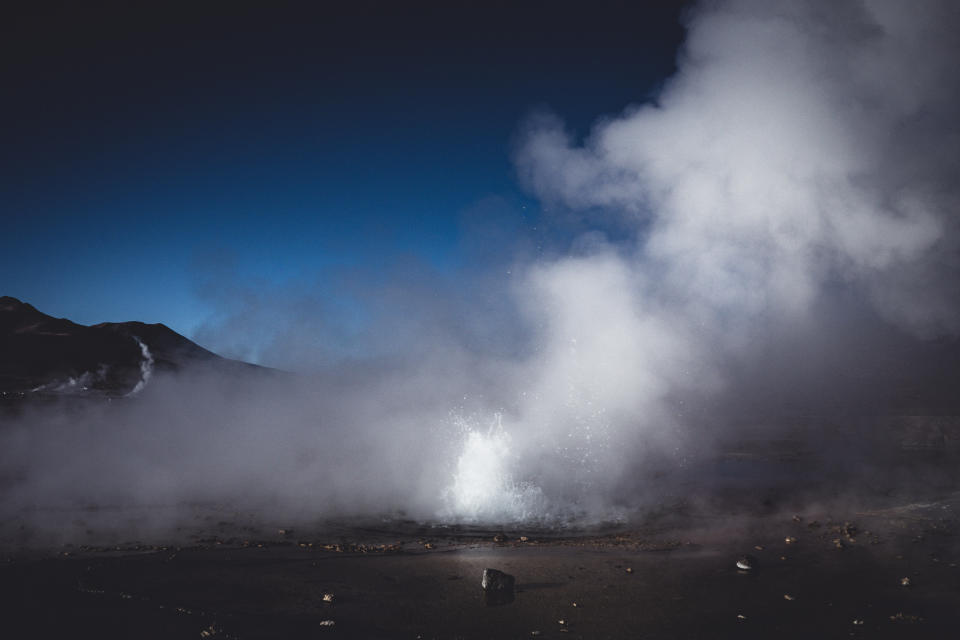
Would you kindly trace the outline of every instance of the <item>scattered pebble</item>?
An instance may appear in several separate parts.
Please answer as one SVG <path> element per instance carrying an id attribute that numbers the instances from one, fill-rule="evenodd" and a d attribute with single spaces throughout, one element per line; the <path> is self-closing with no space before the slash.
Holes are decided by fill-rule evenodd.
<path id="1" fill-rule="evenodd" d="M 625 569 L 626 573 L 631 574 L 633 573 L 633 569 L 630 567 L 628 567 Z"/>
<path id="2" fill-rule="evenodd" d="M 906 587 L 912 586 L 911 585 L 911 579 L 908 577 L 904 577 L 900 579 L 900 585 Z"/>
<path id="3" fill-rule="evenodd" d="M 861 619 L 854 619 L 853 621 L 853 625 L 858 626 L 862 626 L 864 623 L 865 622 Z"/>
<path id="4" fill-rule="evenodd" d="M 785 543 L 789 545 L 797 543 L 797 538 L 793 536 L 787 536 L 785 539 Z"/>
<path id="5" fill-rule="evenodd" d="M 738 621 L 742 622 L 745 621 L 746 621 L 747 617 L 746 616 L 742 614 L 738 614 L 737 617 Z"/>
<path id="6" fill-rule="evenodd" d="M 326 603 L 333 603 L 334 601 L 334 594 L 332 593 L 324 593 L 322 596 L 322 601 Z"/>
<path id="7" fill-rule="evenodd" d="M 898 613 L 889 617 L 890 620 L 894 622 L 917 623 L 923 621 L 923 618 L 915 615 L 909 614 L 905 614 L 902 612 L 898 612 Z"/>
<path id="8" fill-rule="evenodd" d="M 756 559 L 749 555 L 743 555 L 737 558 L 736 565 L 737 569 L 744 571 L 749 571 L 753 569 L 756 565 Z"/>
<path id="9" fill-rule="evenodd" d="M 201 638 L 211 638 L 215 637 L 220 634 L 220 629 L 213 622 L 210 626 L 202 630 L 199 634 Z"/>
<path id="10" fill-rule="evenodd" d="M 795 600 L 794 596 L 793 596 L 789 594 L 784 594 L 784 599 L 788 601 L 792 601 Z"/>
<path id="11" fill-rule="evenodd" d="M 334 627 L 335 625 L 336 624 L 334 620 L 326 619 L 328 620 L 323 620 L 318 622 L 318 625 L 324 627 Z"/>

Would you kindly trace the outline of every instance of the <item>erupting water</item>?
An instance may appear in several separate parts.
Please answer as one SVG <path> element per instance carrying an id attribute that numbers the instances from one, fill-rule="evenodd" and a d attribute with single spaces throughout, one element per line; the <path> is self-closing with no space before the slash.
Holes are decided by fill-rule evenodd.
<path id="1" fill-rule="evenodd" d="M 457 460 L 452 483 L 446 491 L 444 496 L 445 508 L 441 516 L 445 519 L 478 523 L 495 523 L 529 521 L 542 519 L 546 500 L 540 488 L 529 482 L 518 482 L 510 471 L 518 461 L 511 447 L 511 438 L 502 425 L 500 414 L 496 414 L 493 422 L 484 434 L 466 423 L 460 422 L 465 434 L 462 450 Z"/>

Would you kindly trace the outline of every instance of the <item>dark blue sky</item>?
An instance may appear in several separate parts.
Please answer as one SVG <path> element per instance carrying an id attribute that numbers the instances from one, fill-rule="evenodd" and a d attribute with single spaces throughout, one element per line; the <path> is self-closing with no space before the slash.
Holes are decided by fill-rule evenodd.
<path id="1" fill-rule="evenodd" d="M 410 257 L 447 271 L 471 268 L 461 253 L 464 215 L 479 211 L 535 223 L 537 208 L 514 180 L 510 147 L 523 120 L 537 109 L 551 109 L 582 134 L 596 118 L 648 98 L 671 72 L 682 36 L 680 2 L 499 3 L 487 2 L 423 3 L 355 2 L 332 8 L 316 3 L 264 3 L 257 9 L 234 3 L 155 4 L 151 10 L 103 3 L 28 4 L 5 18 L 0 28 L 0 70 L 5 98 L 0 103 L 0 206 L 4 228 L 0 267 L 0 294 L 16 296 L 49 313 L 87 323 L 136 319 L 164 323 L 189 336 L 212 311 L 201 286 L 209 270 L 228 262 L 232 276 L 277 285 L 351 265 L 387 269 L 392 259 Z"/>

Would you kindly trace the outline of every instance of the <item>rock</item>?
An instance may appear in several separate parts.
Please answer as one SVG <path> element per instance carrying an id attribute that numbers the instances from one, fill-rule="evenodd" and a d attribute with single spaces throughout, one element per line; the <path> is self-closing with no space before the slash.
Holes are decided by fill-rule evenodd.
<path id="1" fill-rule="evenodd" d="M 793 536 L 787 536 L 785 539 L 785 543 L 789 545 L 797 543 L 797 538 Z"/>
<path id="2" fill-rule="evenodd" d="M 331 605 L 334 601 L 335 597 L 333 593 L 324 593 L 322 596 L 322 601 L 326 603 L 331 603 Z"/>
<path id="3" fill-rule="evenodd" d="M 906 587 L 912 586 L 911 585 L 911 581 L 909 577 L 904 577 L 900 579 L 900 585 Z"/>
<path id="4" fill-rule="evenodd" d="M 757 563 L 757 559 L 750 555 L 742 555 L 737 558 L 736 565 L 737 569 L 743 571 L 748 571 L 752 570 L 756 567 Z"/>
<path id="5" fill-rule="evenodd" d="M 793 596 L 789 594 L 784 594 L 784 599 L 788 601 L 792 601 L 795 599 L 794 596 Z"/>
<path id="6" fill-rule="evenodd" d="M 515 587 L 515 578 L 511 575 L 495 569 L 486 568 L 483 572 L 481 584 L 482 588 L 486 591 L 513 591 Z"/>
<path id="7" fill-rule="evenodd" d="M 507 604 L 513 601 L 515 590 L 515 578 L 511 575 L 495 569 L 486 568 L 483 572 L 481 583 L 484 593 L 486 602 L 488 606 L 493 606 Z"/>
<path id="8" fill-rule="evenodd" d="M 336 623 L 332 620 L 326 619 L 328 620 L 324 620 L 317 622 L 318 626 L 327 627 L 334 627 Z"/>

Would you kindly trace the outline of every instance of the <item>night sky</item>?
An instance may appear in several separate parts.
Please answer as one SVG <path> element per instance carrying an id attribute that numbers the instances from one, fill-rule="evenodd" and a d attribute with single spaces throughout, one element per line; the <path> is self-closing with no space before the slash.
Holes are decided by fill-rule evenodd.
<path id="1" fill-rule="evenodd" d="M 190 337 L 215 311 L 205 292 L 213 272 L 269 288 L 322 278 L 324 273 L 350 266 L 387 270 L 398 260 L 414 260 L 454 277 L 473 266 L 463 251 L 464 219 L 512 219 L 515 228 L 536 227 L 540 204 L 518 184 L 512 154 L 519 128 L 533 113 L 556 112 L 577 135 L 585 135 L 597 118 L 651 98 L 674 69 L 683 33 L 683 3 L 508 2 L 421 3 L 352 2 L 332 8 L 323 3 L 264 3 L 254 8 L 235 3 L 152 4 L 149 9 L 130 3 L 23 3 L 0 22 L 0 76 L 4 86 L 0 140 L 0 206 L 4 229 L 0 265 L 0 294 L 15 296 L 50 314 L 85 323 L 133 320 L 161 322 Z"/>

